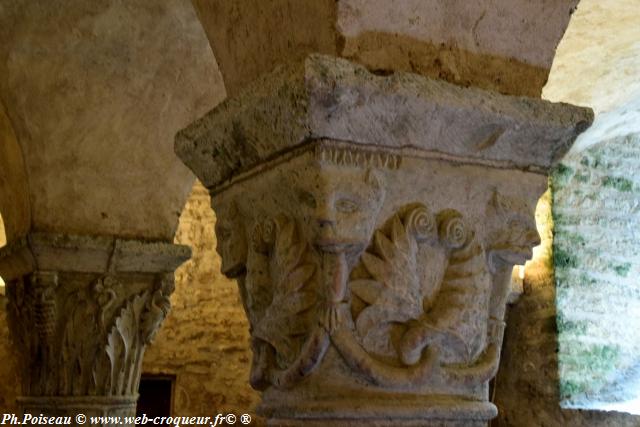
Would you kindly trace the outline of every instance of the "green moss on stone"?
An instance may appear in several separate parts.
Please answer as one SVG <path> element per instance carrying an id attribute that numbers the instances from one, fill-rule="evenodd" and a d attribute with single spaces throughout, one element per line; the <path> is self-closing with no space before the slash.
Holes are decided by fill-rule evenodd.
<path id="1" fill-rule="evenodd" d="M 577 345 L 578 348 L 571 348 L 567 354 L 562 355 L 563 362 L 579 366 L 588 367 L 590 371 L 604 374 L 616 368 L 616 365 L 620 357 L 620 349 L 618 346 L 606 344 L 597 344 L 591 345 L 583 344 L 583 346 Z"/>
<path id="2" fill-rule="evenodd" d="M 623 264 L 614 266 L 613 268 L 614 270 L 619 276 L 626 277 L 631 267 L 631 264 L 627 262 Z"/>
<path id="3" fill-rule="evenodd" d="M 559 333 L 582 335 L 587 332 L 589 323 L 584 321 L 576 321 L 568 320 L 563 314 L 558 314 L 556 319 L 557 329 Z"/>
<path id="4" fill-rule="evenodd" d="M 556 268 L 576 268 L 578 264 L 577 258 L 574 255 L 570 254 L 562 248 L 561 248 L 554 244 L 553 252 L 554 264 Z"/>
<path id="5" fill-rule="evenodd" d="M 615 177 L 605 176 L 602 181 L 602 186 L 613 188 L 619 191 L 624 192 L 631 192 L 633 189 L 633 183 L 631 180 L 621 177 Z"/>
<path id="6" fill-rule="evenodd" d="M 579 282 L 582 287 L 594 287 L 597 283 L 597 281 L 586 273 L 581 273 L 579 277 Z"/>
<path id="7" fill-rule="evenodd" d="M 568 182 L 568 181 L 574 173 L 574 170 L 570 167 L 564 164 L 560 163 L 555 169 L 552 174 L 552 178 L 554 185 L 562 185 Z"/>
<path id="8" fill-rule="evenodd" d="M 590 176 L 581 174 L 576 174 L 575 177 L 576 180 L 581 183 L 585 183 L 588 182 Z"/>
<path id="9" fill-rule="evenodd" d="M 582 235 L 574 233 L 568 233 L 568 232 L 563 234 L 563 237 L 571 247 L 579 246 L 583 246 L 587 243 L 585 239 Z"/>
<path id="10" fill-rule="evenodd" d="M 587 391 L 587 386 L 583 383 L 579 383 L 572 381 L 561 381 L 560 386 L 560 395 L 561 399 L 569 399 L 574 396 L 581 394 Z"/>

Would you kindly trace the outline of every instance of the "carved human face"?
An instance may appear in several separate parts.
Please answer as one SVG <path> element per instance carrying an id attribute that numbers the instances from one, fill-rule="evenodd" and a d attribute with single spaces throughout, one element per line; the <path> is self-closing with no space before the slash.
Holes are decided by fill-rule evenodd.
<path id="1" fill-rule="evenodd" d="M 361 250 L 367 245 L 371 237 L 378 213 L 381 208 L 384 194 L 380 177 L 375 171 L 346 166 L 323 165 L 314 169 L 309 179 L 301 181 L 295 190 L 298 203 L 303 211 L 304 232 L 312 243 L 322 250 L 331 252 Z"/>
<path id="2" fill-rule="evenodd" d="M 218 215 L 215 229 L 217 238 L 217 245 L 216 249 L 222 260 L 221 267 L 222 273 L 231 278 L 239 277 L 244 271 L 246 263 L 247 253 L 247 243 L 242 218 L 234 204 L 218 209 Z"/>

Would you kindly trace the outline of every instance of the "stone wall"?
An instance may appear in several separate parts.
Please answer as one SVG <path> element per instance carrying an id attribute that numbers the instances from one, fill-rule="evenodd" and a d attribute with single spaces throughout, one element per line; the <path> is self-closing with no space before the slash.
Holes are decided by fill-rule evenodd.
<path id="1" fill-rule="evenodd" d="M 500 368 L 495 385 L 494 400 L 499 410 L 499 416 L 492 423 L 492 427 L 537 427 L 541 426 L 586 427 L 612 426 L 621 427 L 640 426 L 640 418 L 625 414 L 612 412 L 585 411 L 561 409 L 559 405 L 560 399 L 558 375 L 558 341 L 557 337 L 554 274 L 552 259 L 552 239 L 551 198 L 548 191 L 539 204 L 536 219 L 540 227 L 541 244 L 534 252 L 533 260 L 527 264 L 525 271 L 524 293 L 508 312 L 506 334 Z"/>
<path id="2" fill-rule="evenodd" d="M 559 342 L 559 365 L 562 405 L 566 407 L 598 409 L 618 409 L 640 414 L 640 336 L 638 326 L 640 322 L 640 257 L 638 253 L 640 217 L 639 208 L 640 181 L 635 171 L 640 163 L 637 156 L 640 142 L 640 101 L 636 100 L 600 116 L 594 126 L 582 136 L 569 154 L 563 161 L 553 179 L 554 197 L 553 215 L 555 224 L 554 251 L 556 278 Z"/>
<path id="3" fill-rule="evenodd" d="M 250 353 L 248 326 L 235 282 L 227 279 L 220 273 L 220 258 L 215 251 L 216 241 L 214 231 L 215 218 L 210 206 L 210 200 L 207 190 L 197 182 L 181 216 L 175 242 L 191 246 L 194 254 L 176 273 L 176 290 L 171 298 L 173 308 L 152 345 L 146 351 L 143 368 L 144 373 L 176 375 L 173 409 L 174 415 L 214 415 L 218 413 L 253 414 L 260 395 L 249 386 Z"/>

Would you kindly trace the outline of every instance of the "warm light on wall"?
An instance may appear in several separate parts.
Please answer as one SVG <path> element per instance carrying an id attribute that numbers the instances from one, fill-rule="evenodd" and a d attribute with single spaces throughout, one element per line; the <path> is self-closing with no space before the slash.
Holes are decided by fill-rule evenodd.
<path id="1" fill-rule="evenodd" d="M 553 233 L 553 222 L 551 210 L 551 193 L 548 189 L 539 200 L 536 207 L 535 215 L 536 227 L 540 237 L 540 244 L 533 248 L 533 252 L 531 260 L 527 261 L 524 267 L 519 271 L 523 276 L 533 274 L 537 271 L 541 272 L 549 272 L 553 267 L 552 253 Z"/>
<path id="2" fill-rule="evenodd" d="M 6 245 L 6 238 L 4 225 L 2 217 L 2 215 L 0 215 L 0 248 L 1 248 Z M 5 295 L 5 283 L 1 276 L 0 279 L 0 295 Z"/>

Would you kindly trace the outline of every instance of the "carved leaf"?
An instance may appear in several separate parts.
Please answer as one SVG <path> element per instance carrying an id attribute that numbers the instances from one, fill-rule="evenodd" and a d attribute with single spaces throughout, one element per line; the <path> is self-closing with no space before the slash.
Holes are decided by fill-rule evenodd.
<path id="1" fill-rule="evenodd" d="M 137 366 L 136 364 L 140 347 L 144 345 L 141 341 L 139 332 L 141 319 L 141 314 L 148 298 L 148 291 L 130 299 L 120 311 L 115 321 L 107 338 L 107 345 L 105 350 L 108 356 L 111 366 L 110 384 L 111 384 L 110 394 L 115 395 L 122 395 L 134 392 L 131 388 L 135 381 L 134 376 Z"/>
<path id="2" fill-rule="evenodd" d="M 374 304 L 378 299 L 382 293 L 384 289 L 384 287 L 381 283 L 374 280 L 364 279 L 358 279 L 350 282 L 350 287 L 352 292 L 368 304 Z"/>
<path id="3" fill-rule="evenodd" d="M 361 335 L 366 336 L 371 328 L 393 321 L 402 322 L 412 319 L 417 319 L 422 313 L 422 301 L 416 263 L 417 244 L 414 238 L 410 236 L 398 215 L 394 215 L 391 221 L 389 237 L 379 230 L 374 235 L 374 247 L 376 254 L 365 252 L 362 257 L 362 262 L 374 280 L 360 280 L 349 283 L 353 292 L 371 305 L 363 310 L 355 323 Z"/>
<path id="4" fill-rule="evenodd" d="M 292 363 L 299 351 L 301 343 L 299 338 L 307 331 L 307 320 L 303 314 L 313 307 L 316 299 L 314 293 L 304 287 L 313 276 L 315 271 L 315 265 L 303 262 L 303 257 L 306 247 L 297 241 L 295 225 L 292 221 L 286 221 L 278 231 L 270 264 L 270 269 L 274 291 L 272 300 L 263 317 L 258 321 L 253 335 L 267 342 L 275 348 L 279 357 L 287 363 Z"/>

